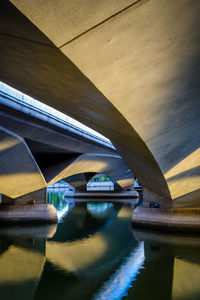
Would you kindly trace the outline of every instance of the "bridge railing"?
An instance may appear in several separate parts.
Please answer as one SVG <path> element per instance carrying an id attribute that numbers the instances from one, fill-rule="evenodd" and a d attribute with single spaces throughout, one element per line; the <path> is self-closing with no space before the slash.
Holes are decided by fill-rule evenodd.
<path id="1" fill-rule="evenodd" d="M 52 124 L 56 126 L 66 130 L 74 134 L 90 140 L 103 145 L 110 148 L 115 149 L 110 140 L 103 136 L 97 132 L 81 123 L 49 106 L 44 104 L 33 98 L 28 96 L 21 92 L 13 88 L 2 82 L 0 82 L 0 104 L 2 104 L 29 115 Z"/>

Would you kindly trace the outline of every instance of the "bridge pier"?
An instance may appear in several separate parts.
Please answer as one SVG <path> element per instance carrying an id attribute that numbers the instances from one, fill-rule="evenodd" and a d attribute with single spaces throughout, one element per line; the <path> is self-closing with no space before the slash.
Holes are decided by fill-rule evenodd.
<path id="1" fill-rule="evenodd" d="M 40 190 L 32 192 L 28 194 L 18 197 L 14 199 L 4 195 L 2 195 L 2 202 L 0 206 L 0 223 L 7 223 L 11 224 L 22 223 L 53 223 L 57 222 L 57 216 L 56 209 L 51 205 L 47 204 L 47 193 L 46 188 Z"/>
<path id="2" fill-rule="evenodd" d="M 134 211 L 132 217 L 132 222 L 133 226 L 146 227 L 151 228 L 155 228 L 163 230 L 188 231 L 200 231 L 200 206 L 192 207 L 175 207 L 173 202 L 177 200 L 172 200 L 164 198 L 144 188 L 143 196 L 143 200 L 140 206 L 137 206 Z"/>

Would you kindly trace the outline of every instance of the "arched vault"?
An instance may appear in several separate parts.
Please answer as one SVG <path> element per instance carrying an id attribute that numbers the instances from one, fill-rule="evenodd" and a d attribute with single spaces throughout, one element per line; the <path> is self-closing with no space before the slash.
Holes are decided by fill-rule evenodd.
<path id="1" fill-rule="evenodd" d="M 199 119 L 200 87 L 199 81 L 200 75 L 199 63 L 200 43 L 200 1 L 183 0 L 179 1 L 170 0 L 150 1 L 119 1 L 113 2 L 97 1 L 93 6 L 89 0 L 79 7 L 77 1 L 21 0 L 12 0 L 13 5 L 5 0 L 1 4 L 1 13 L 8 16 L 2 19 L 0 40 L 1 44 L 0 58 L 1 62 L 0 70 L 1 80 L 50 105 L 68 114 L 105 135 L 111 140 L 129 167 L 145 187 L 163 197 L 180 201 L 199 201 L 200 160 L 199 139 L 200 117 Z"/>
<path id="2" fill-rule="evenodd" d="M 54 182 L 58 181 L 65 178 L 67 182 L 71 184 L 76 188 L 86 185 L 90 178 L 91 178 L 97 173 L 104 173 L 114 180 L 122 189 L 128 187 L 134 183 L 134 175 L 123 161 L 120 156 L 116 155 L 116 156 L 112 155 L 88 154 L 81 155 L 68 166 L 48 183 L 49 186 Z"/>

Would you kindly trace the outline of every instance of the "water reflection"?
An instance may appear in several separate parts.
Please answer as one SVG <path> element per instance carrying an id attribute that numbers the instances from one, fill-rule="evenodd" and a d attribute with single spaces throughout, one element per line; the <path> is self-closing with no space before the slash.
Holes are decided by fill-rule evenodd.
<path id="1" fill-rule="evenodd" d="M 137 275 L 142 267 L 145 259 L 144 252 L 144 244 L 145 243 L 141 242 L 139 244 L 125 260 L 121 265 L 115 272 L 111 277 L 102 287 L 99 292 L 95 295 L 94 300 L 98 300 L 97 299 L 101 300 L 106 299 L 119 300 L 128 295 L 128 291 L 131 286 L 131 282 L 135 280 Z"/>
<path id="2" fill-rule="evenodd" d="M 144 241 L 146 258 L 143 271 L 142 271 L 135 284 L 135 288 L 131 290 L 127 299 L 161 299 L 184 300 L 200 300 L 200 287 L 199 283 L 200 273 L 200 237 L 195 235 L 194 236 L 181 234 L 182 235 L 174 234 L 168 234 L 161 232 L 134 229 L 133 234 L 136 240 L 140 241 Z M 141 290 L 141 286 L 145 284 L 147 289 Z"/>
<path id="3" fill-rule="evenodd" d="M 117 299 L 152 300 L 200 300 L 200 293 L 199 281 L 200 275 L 200 238 L 196 236 L 191 236 L 167 234 L 153 231 L 147 231 L 130 228 L 130 218 L 133 210 L 132 205 L 125 205 L 118 203 L 98 203 L 88 202 L 75 204 L 73 200 L 65 198 L 64 190 L 59 194 L 49 193 L 49 202 L 54 204 L 59 213 L 63 212 L 59 225 L 27 227 L 0 227 L 0 294 L 2 299 L 43 300 L 57 300 L 69 299 L 78 300 L 101 299 L 112 300 Z"/>
<path id="4" fill-rule="evenodd" d="M 62 222 L 63 218 L 67 215 L 74 206 L 75 204 L 74 199 L 70 197 L 71 198 L 69 198 L 65 188 L 55 189 L 51 189 L 50 187 L 47 192 L 47 200 L 49 204 L 51 204 L 55 206 L 57 211 L 58 221 L 59 223 Z"/>
<path id="5" fill-rule="evenodd" d="M 10 227 L 0 227 L 0 291 L 1 299 L 10 300 L 14 298 L 23 300 L 32 299 L 36 291 L 38 283 L 41 277 L 46 260 L 45 253 L 45 241 L 47 237 L 51 237 L 56 231 L 56 225 L 49 225 L 51 226 L 43 225 L 45 226 L 28 227 L 30 226 Z"/>
<path id="6" fill-rule="evenodd" d="M 87 203 L 87 210 L 93 217 L 98 218 L 106 218 L 112 213 L 114 208 L 114 204 L 112 203 Z"/>

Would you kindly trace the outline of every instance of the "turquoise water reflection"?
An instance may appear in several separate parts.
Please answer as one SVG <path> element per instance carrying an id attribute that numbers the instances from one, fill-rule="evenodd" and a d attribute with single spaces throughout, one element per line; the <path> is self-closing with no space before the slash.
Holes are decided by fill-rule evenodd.
<path id="1" fill-rule="evenodd" d="M 69 213 L 70 210 L 74 207 L 75 203 L 74 204 L 74 199 L 70 197 L 71 198 L 66 197 L 66 190 L 67 189 L 63 188 L 58 189 L 50 188 L 47 193 L 47 199 L 48 203 L 53 205 L 56 207 L 58 218 L 58 222 L 60 223 L 63 219 L 65 215 Z"/>
<path id="2" fill-rule="evenodd" d="M 68 199 L 63 190 L 59 193 L 49 193 L 48 198 L 50 203 L 54 204 L 61 216 L 60 221 L 57 225 L 28 227 L 29 226 L 11 227 L 0 227 L 0 294 L 2 300 L 18 299 L 27 300 L 31 299 L 36 300 L 61 300 L 65 299 L 80 300 L 100 299 L 113 300 L 123 299 L 150 300 L 200 300 L 200 287 L 199 283 L 200 273 L 200 238 L 196 236 L 174 235 L 130 228 L 130 219 L 133 209 L 133 205 L 123 205 L 119 203 L 97 203 L 93 202 L 75 203 L 72 198 Z"/>

